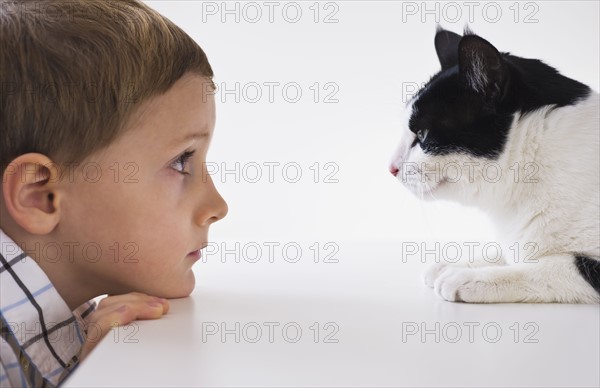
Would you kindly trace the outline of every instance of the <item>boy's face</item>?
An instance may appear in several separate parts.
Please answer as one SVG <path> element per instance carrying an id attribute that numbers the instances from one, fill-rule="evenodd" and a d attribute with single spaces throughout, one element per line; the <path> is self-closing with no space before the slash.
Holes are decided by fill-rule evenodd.
<path id="1" fill-rule="evenodd" d="M 164 94 L 146 103 L 121 136 L 109 146 L 85 160 L 73 175 L 72 183 L 66 183 L 59 225 L 56 230 L 63 241 L 78 244 L 74 249 L 83 255 L 74 260 L 78 275 L 92 289 L 101 293 L 118 294 L 135 291 L 162 297 L 181 297 L 189 295 L 194 288 L 195 280 L 191 267 L 199 259 L 198 251 L 207 244 L 209 224 L 226 216 L 228 206 L 215 188 L 206 168 L 206 157 L 215 124 L 215 104 L 205 77 L 186 75 Z"/>

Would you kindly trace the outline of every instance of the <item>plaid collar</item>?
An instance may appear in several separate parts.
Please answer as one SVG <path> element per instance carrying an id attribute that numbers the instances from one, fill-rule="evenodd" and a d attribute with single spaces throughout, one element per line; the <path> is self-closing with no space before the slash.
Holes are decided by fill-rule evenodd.
<path id="1" fill-rule="evenodd" d="M 93 311 L 95 305 L 92 301 L 86 303 L 73 312 L 69 308 L 35 260 L 30 257 L 9 237 L 0 228 L 0 327 L 1 331 L 0 350 L 0 384 L 4 386 L 7 380 L 11 386 L 54 386 L 59 384 L 62 380 L 78 363 L 78 355 L 84 341 L 83 318 Z"/>

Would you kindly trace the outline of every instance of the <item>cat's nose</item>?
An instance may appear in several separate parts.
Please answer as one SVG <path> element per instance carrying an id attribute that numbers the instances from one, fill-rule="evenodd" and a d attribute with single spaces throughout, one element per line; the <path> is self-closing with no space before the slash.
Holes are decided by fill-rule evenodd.
<path id="1" fill-rule="evenodd" d="M 397 175 L 399 171 L 398 167 L 396 167 L 393 163 L 391 166 L 390 164 L 389 170 L 392 175 L 395 176 Z"/>

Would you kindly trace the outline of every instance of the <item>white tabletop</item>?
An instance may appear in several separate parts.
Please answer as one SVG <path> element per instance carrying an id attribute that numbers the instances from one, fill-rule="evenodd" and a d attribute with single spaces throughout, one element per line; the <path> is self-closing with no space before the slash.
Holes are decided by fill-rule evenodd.
<path id="1" fill-rule="evenodd" d="M 264 254 L 256 264 L 245 261 L 246 256 L 210 257 L 196 265 L 197 287 L 191 297 L 172 301 L 170 313 L 158 321 L 143 321 L 109 334 L 66 383 L 65 387 L 108 386 L 545 386 L 599 386 L 600 310 L 599 305 L 521 304 L 477 305 L 444 302 L 421 283 L 421 273 L 426 266 L 419 261 L 402 262 L 400 245 L 338 243 L 339 251 L 331 258 L 338 263 L 314 263 L 314 256 L 306 251 L 297 263 L 289 263 L 280 257 L 273 256 L 273 264 Z"/>

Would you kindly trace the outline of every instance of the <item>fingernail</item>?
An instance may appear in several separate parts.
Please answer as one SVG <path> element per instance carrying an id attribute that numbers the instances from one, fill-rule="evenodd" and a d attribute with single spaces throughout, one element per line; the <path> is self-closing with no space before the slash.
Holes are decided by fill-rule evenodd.
<path id="1" fill-rule="evenodd" d="M 155 307 L 156 308 L 161 307 L 162 309 L 162 303 L 154 301 L 150 302 L 147 304 L 151 306 L 151 307 Z"/>

